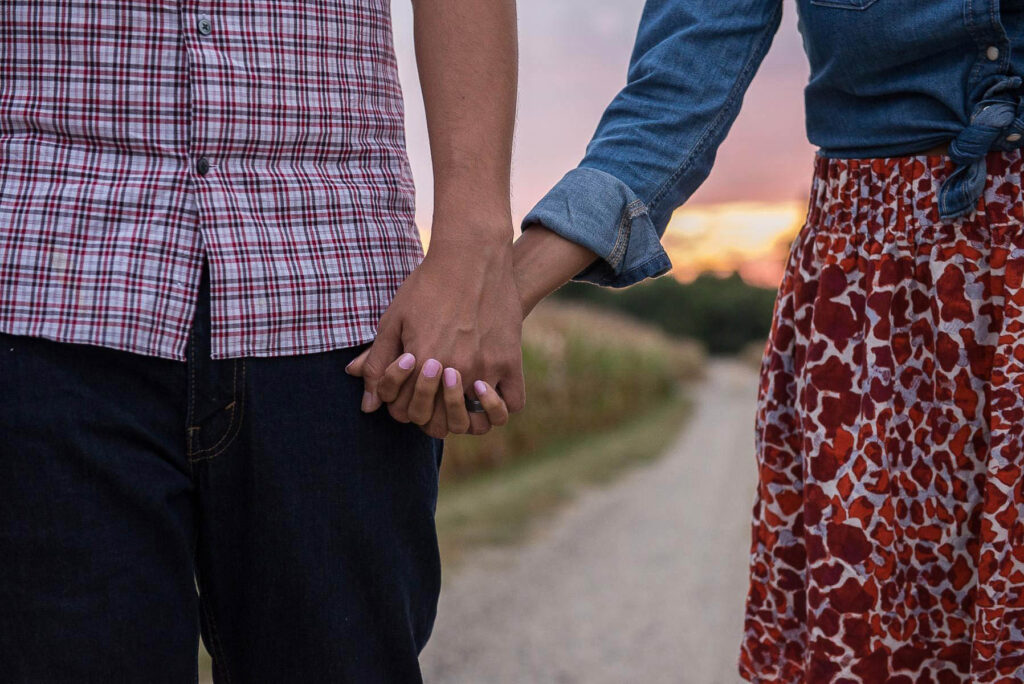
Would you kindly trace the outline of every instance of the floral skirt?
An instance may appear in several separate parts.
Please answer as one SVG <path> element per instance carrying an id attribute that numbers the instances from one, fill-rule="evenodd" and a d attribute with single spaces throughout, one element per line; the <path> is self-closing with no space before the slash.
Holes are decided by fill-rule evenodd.
<path id="1" fill-rule="evenodd" d="M 755 436 L 759 482 L 753 512 L 750 583 L 738 671 L 750 682 L 900 683 L 1024 682 L 1024 227 L 1021 151 L 989 153 L 987 188 L 975 211 L 952 221 L 938 218 L 936 192 L 953 167 L 946 156 L 918 156 L 855 160 L 816 158 L 808 218 L 791 246 L 760 371 Z"/>

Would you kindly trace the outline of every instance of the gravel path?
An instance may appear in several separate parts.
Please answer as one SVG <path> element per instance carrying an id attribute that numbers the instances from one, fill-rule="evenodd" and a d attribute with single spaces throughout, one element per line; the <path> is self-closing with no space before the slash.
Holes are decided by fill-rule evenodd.
<path id="1" fill-rule="evenodd" d="M 733 684 L 740 681 L 735 669 L 747 582 L 750 513 L 756 477 L 753 444 L 757 372 L 739 361 L 712 361 L 691 421 L 670 453 L 650 466 L 635 470 L 608 488 L 592 490 L 581 496 L 524 546 L 479 550 L 444 580 L 435 630 L 421 657 L 426 684 L 661 684 Z"/>

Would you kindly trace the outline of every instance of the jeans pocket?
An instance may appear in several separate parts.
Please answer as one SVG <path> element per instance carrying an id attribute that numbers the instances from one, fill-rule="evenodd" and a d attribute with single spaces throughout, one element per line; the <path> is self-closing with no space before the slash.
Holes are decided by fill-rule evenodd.
<path id="1" fill-rule="evenodd" d="M 853 10 L 864 10 L 876 3 L 879 0 L 810 0 L 810 4 L 812 5 L 830 8 L 835 8 Z"/>

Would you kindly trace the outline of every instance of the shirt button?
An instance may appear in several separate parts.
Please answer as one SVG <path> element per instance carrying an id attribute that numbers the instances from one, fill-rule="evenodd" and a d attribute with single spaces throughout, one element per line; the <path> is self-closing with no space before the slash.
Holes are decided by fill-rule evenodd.
<path id="1" fill-rule="evenodd" d="M 986 55 L 987 59 L 991 61 L 995 61 L 999 59 L 1000 55 L 999 49 L 995 46 L 989 46 L 986 51 Z"/>
<path id="2" fill-rule="evenodd" d="M 195 168 L 197 173 L 201 176 L 205 176 L 208 172 L 210 167 L 209 161 L 204 157 L 202 157 L 197 160 Z"/>
<path id="3" fill-rule="evenodd" d="M 1014 134 L 1007 135 L 1005 139 L 1009 142 L 1016 142 L 1022 139 L 1022 135 L 1019 133 L 1012 133 Z"/>
<path id="4" fill-rule="evenodd" d="M 212 24 L 208 18 L 203 17 L 197 20 L 197 27 L 199 34 L 204 36 L 209 35 L 212 31 Z"/>

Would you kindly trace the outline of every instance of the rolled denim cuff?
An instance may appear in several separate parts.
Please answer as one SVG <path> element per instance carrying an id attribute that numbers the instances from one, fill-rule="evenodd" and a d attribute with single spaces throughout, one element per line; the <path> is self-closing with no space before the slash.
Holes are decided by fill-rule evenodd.
<path id="1" fill-rule="evenodd" d="M 535 224 L 540 224 L 572 242 L 582 245 L 601 257 L 572 279 L 612 287 L 625 287 L 651 277 L 659 276 L 669 271 L 672 264 L 660 241 L 660 235 L 650 217 L 646 206 L 627 185 L 611 174 L 596 169 L 581 167 L 569 172 L 523 219 L 523 231 Z"/>

